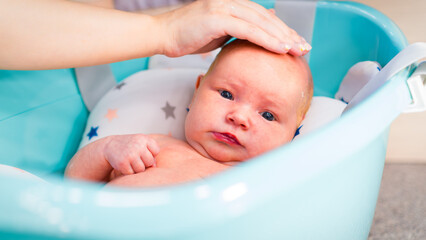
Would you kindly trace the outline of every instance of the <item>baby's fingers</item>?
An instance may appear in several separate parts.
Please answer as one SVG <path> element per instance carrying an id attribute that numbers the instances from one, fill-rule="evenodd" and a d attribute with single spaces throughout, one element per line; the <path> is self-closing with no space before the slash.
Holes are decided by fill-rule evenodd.
<path id="1" fill-rule="evenodd" d="M 119 162 L 117 166 L 114 167 L 114 169 L 116 169 L 124 175 L 129 175 L 134 174 L 134 172 L 133 167 L 128 163 L 130 162 L 124 161 L 123 162 Z"/>
<path id="2" fill-rule="evenodd" d="M 146 167 L 142 159 L 142 158 L 137 157 L 131 161 L 131 166 L 132 168 L 135 173 L 139 173 L 145 171 Z"/>
<path id="3" fill-rule="evenodd" d="M 158 144 L 155 140 L 151 139 L 149 139 L 147 143 L 147 147 L 148 149 L 154 157 L 160 152 L 160 148 Z"/>
<path id="4" fill-rule="evenodd" d="M 142 160 L 137 162 L 141 163 L 143 166 L 144 164 L 144 168 L 142 171 L 146 170 L 144 169 L 146 168 L 151 167 L 155 165 L 155 159 L 151 152 L 149 151 L 142 151 L 140 155 L 140 160 Z"/>
<path id="5" fill-rule="evenodd" d="M 151 167 L 155 167 L 156 165 L 155 156 L 159 153 L 160 149 L 156 141 L 150 138 L 148 138 L 146 144 L 146 149 L 144 149 L 139 153 L 139 157 L 131 161 L 131 165 L 132 165 L 134 171 L 137 173 L 145 171 L 146 168 Z"/>

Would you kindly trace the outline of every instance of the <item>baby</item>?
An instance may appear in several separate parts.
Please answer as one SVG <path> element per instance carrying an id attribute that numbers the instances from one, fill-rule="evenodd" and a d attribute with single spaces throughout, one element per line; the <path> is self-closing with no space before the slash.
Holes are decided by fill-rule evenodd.
<path id="1" fill-rule="evenodd" d="M 176 184 L 204 178 L 291 141 L 295 134 L 309 107 L 313 92 L 313 85 L 310 70 L 304 58 L 272 53 L 247 41 L 235 40 L 223 48 L 211 65 L 207 73 L 198 77 L 195 90 L 185 122 L 185 134 L 187 142 L 176 139 L 166 135 L 145 135 L 141 134 L 109 136 L 89 144 L 76 153 L 68 165 L 65 174 L 71 178 L 106 182 L 110 184 L 133 186 L 152 186 Z"/>

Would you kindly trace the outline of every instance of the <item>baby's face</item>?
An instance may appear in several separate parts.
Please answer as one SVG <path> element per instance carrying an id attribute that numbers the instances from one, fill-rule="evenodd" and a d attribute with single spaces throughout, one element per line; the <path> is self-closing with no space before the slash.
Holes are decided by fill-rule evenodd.
<path id="1" fill-rule="evenodd" d="M 291 141 L 298 126 L 299 121 L 298 114 L 302 99 L 302 93 L 305 89 L 300 79 L 307 76 L 307 72 L 300 71 L 305 67 L 289 56 L 277 55 L 258 48 L 248 46 L 235 49 L 220 56 L 211 70 L 204 77 L 200 76 L 194 96 L 190 106 L 185 125 L 185 132 L 188 143 L 204 156 L 222 162 L 240 162 Z"/>

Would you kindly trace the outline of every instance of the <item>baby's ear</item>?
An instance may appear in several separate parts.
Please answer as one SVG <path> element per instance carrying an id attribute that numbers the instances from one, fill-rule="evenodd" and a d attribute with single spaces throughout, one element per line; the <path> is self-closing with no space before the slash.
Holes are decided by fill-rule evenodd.
<path id="1" fill-rule="evenodd" d="M 197 90 L 200 85 L 201 81 L 204 77 L 205 75 L 204 74 L 200 74 L 197 78 L 196 84 L 195 87 Z"/>
<path id="2" fill-rule="evenodd" d="M 304 119 L 305 119 L 306 113 L 302 115 L 303 116 L 298 115 L 297 120 L 297 124 L 300 125 L 301 125 Z"/>
<path id="3" fill-rule="evenodd" d="M 192 103 L 194 100 L 195 95 L 199 87 L 201 82 L 205 75 L 206 74 L 200 74 L 199 76 L 198 74 L 197 80 L 195 86 L 194 94 L 193 95 L 189 105 L 187 106 L 190 108 Z"/>

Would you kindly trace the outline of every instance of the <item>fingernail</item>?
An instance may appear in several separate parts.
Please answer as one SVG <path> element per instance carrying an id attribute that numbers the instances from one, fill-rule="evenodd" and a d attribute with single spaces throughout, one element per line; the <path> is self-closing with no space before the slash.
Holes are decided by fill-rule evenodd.
<path id="1" fill-rule="evenodd" d="M 291 46 L 289 44 L 285 43 L 281 43 L 280 46 L 280 48 L 285 50 L 287 53 L 291 48 Z"/>
<path id="2" fill-rule="evenodd" d="M 312 46 L 308 43 L 306 43 L 305 46 L 306 51 L 310 51 L 312 48 Z"/>
<path id="3" fill-rule="evenodd" d="M 298 44 L 301 51 L 303 52 L 307 52 L 311 50 L 312 48 L 310 44 L 306 42 L 304 43 L 299 42 L 299 44 Z"/>
<path id="4" fill-rule="evenodd" d="M 305 44 L 300 43 L 298 44 L 300 49 L 302 52 L 306 51 Z"/>

